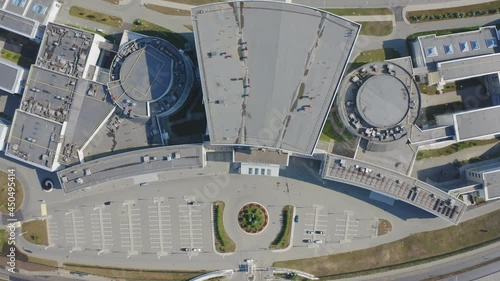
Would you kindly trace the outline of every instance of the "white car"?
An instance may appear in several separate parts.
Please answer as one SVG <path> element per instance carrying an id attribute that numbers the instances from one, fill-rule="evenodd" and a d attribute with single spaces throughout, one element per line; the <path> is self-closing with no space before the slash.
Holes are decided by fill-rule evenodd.
<path id="1" fill-rule="evenodd" d="M 324 242 L 321 240 L 314 240 L 314 243 L 317 244 L 321 244 Z"/>
<path id="2" fill-rule="evenodd" d="M 201 252 L 201 249 L 199 248 L 192 248 L 192 252 Z"/>

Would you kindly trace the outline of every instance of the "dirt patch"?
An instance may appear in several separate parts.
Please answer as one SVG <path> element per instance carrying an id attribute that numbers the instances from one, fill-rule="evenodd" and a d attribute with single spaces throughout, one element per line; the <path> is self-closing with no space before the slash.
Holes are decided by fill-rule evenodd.
<path id="1" fill-rule="evenodd" d="M 388 220 L 382 219 L 379 220 L 377 236 L 381 236 L 386 234 L 392 231 L 392 227 L 391 223 Z"/>
<path id="2" fill-rule="evenodd" d="M 43 245 L 47 245 L 47 247 L 49 243 L 48 238 L 47 224 L 46 220 L 34 220 L 22 224 L 22 232 L 24 233 L 23 237 L 29 242 L 35 244 Z"/>

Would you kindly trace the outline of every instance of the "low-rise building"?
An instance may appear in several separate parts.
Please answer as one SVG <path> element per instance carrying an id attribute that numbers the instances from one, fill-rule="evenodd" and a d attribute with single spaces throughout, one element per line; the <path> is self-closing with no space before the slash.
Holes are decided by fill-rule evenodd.
<path id="1" fill-rule="evenodd" d="M 40 43 L 43 36 L 43 32 L 46 26 L 49 22 L 54 21 L 62 5 L 59 1 L 55 0 L 0 0 L 0 28 L 7 30 L 26 37 Z"/>
<path id="2" fill-rule="evenodd" d="M 496 162 L 497 163 L 491 163 L 484 165 L 472 168 L 466 170 L 466 178 L 471 181 L 479 183 L 482 185 L 482 189 L 479 189 L 480 195 L 487 200 L 500 199 L 500 163 Z"/>

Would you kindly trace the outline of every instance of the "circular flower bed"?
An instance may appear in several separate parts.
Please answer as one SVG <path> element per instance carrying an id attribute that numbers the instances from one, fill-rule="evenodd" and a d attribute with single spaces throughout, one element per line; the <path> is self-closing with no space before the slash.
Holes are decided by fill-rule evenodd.
<path id="1" fill-rule="evenodd" d="M 241 208 L 238 214 L 238 220 L 240 228 L 247 233 L 252 234 L 256 234 L 261 232 L 267 227 L 268 221 L 268 214 L 266 209 L 261 205 L 257 203 L 248 203 Z"/>

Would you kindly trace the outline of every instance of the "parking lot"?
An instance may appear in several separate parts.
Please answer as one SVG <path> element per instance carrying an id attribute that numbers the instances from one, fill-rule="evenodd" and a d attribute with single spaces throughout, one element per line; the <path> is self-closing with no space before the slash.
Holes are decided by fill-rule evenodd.
<path id="1" fill-rule="evenodd" d="M 320 205 L 315 205 L 308 207 L 297 208 L 297 213 L 299 220 L 295 227 L 294 246 L 313 248 L 317 248 L 321 244 L 330 244 L 347 243 L 352 242 L 358 239 L 363 239 L 372 238 L 377 236 L 378 218 L 374 217 L 357 217 L 354 212 L 347 210 L 338 210 Z"/>
<path id="2" fill-rule="evenodd" d="M 122 254 L 128 258 L 144 255 L 155 255 L 160 259 L 172 254 L 186 255 L 190 258 L 198 256 L 202 252 L 212 252 L 212 247 L 210 215 L 208 204 L 196 202 L 196 198 L 192 197 L 175 198 L 153 197 L 119 201 L 108 201 L 96 206 L 88 206 L 82 205 L 76 208 L 67 210 L 53 210 L 52 215 L 48 220 L 49 240 L 50 247 L 65 248 L 71 253 L 75 251 L 95 251 L 96 256 L 105 257 L 108 253 Z"/>

